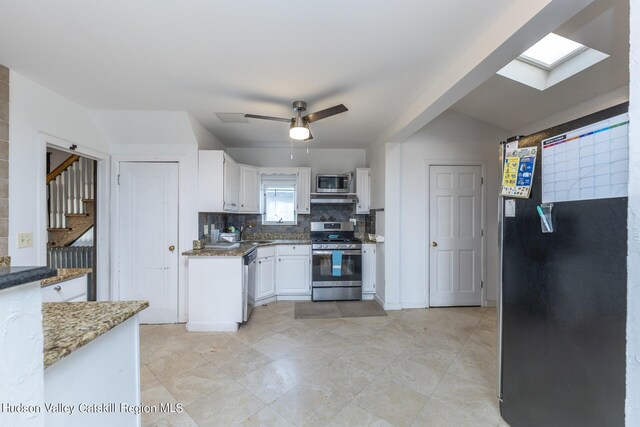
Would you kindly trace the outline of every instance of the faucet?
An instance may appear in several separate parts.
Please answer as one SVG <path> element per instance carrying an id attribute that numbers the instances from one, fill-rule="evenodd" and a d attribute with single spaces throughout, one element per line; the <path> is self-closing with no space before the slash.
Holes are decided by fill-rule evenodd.
<path id="1" fill-rule="evenodd" d="M 240 232 L 239 239 L 240 241 L 244 240 L 242 238 L 244 231 L 249 228 L 253 228 L 253 224 L 251 223 L 247 224 L 242 224 L 240 227 Z"/>

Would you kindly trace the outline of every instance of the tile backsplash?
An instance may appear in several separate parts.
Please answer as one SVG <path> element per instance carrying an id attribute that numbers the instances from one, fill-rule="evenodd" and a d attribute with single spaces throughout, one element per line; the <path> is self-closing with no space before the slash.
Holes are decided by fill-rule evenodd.
<path id="1" fill-rule="evenodd" d="M 209 213 L 199 213 L 198 223 L 200 239 L 203 237 L 204 229 L 204 225 L 209 224 L 213 224 L 218 228 L 226 228 L 230 226 L 234 226 L 238 228 L 243 224 L 254 223 L 254 227 L 245 233 L 310 233 L 310 222 L 327 221 L 346 222 L 353 218 L 357 220 L 356 232 L 375 233 L 375 211 L 368 215 L 361 215 L 355 214 L 355 205 L 329 204 L 312 204 L 309 215 L 298 214 L 298 225 L 262 225 L 262 217 L 258 214 Z"/>

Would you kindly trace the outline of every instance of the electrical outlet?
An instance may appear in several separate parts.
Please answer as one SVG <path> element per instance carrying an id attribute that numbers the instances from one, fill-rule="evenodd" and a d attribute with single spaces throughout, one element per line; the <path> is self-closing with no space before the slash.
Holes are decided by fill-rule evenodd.
<path id="1" fill-rule="evenodd" d="M 25 248 L 32 247 L 33 245 L 33 234 L 31 233 L 20 233 L 18 234 L 17 243 L 17 247 L 20 248 Z"/>

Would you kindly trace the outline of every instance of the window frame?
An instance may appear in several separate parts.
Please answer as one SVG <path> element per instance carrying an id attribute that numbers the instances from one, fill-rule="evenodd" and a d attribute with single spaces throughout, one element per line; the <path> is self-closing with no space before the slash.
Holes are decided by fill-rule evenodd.
<path id="1" fill-rule="evenodd" d="M 296 175 L 282 179 L 268 179 L 268 178 L 261 180 L 260 189 L 261 193 L 260 204 L 261 209 L 262 225 L 289 226 L 298 224 L 298 216 L 296 202 L 298 193 L 297 184 L 297 178 Z M 267 191 L 273 189 L 277 190 L 279 188 L 289 191 L 290 189 L 293 193 L 293 221 L 267 221 Z"/>

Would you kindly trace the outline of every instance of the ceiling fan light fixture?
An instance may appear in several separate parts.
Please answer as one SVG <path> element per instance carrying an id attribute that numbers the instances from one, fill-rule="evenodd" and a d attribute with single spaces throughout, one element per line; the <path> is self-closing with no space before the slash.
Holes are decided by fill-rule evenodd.
<path id="1" fill-rule="evenodd" d="M 290 131 L 289 135 L 291 139 L 298 140 L 307 140 L 310 136 L 310 132 L 308 124 L 301 117 L 297 117 L 292 120 L 290 127 Z"/>

